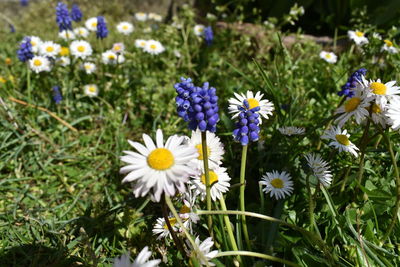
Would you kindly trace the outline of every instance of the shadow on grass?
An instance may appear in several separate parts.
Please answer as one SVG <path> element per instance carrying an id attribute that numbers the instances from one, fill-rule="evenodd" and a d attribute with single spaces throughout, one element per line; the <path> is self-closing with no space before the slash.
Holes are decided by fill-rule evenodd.
<path id="1" fill-rule="evenodd" d="M 0 255 L 0 266 L 5 266 L 9 267 L 14 266 L 23 267 L 21 266 L 40 267 L 56 267 L 85 266 L 84 262 L 79 257 L 69 256 L 67 254 L 67 249 L 63 247 L 56 248 L 52 248 L 44 246 L 37 244 L 24 244 L 26 245 L 16 246 L 6 250 Z"/>

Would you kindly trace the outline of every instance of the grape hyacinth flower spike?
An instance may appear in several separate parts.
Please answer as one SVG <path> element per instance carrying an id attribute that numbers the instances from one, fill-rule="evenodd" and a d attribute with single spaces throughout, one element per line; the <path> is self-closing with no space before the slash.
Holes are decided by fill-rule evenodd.
<path id="1" fill-rule="evenodd" d="M 81 11 L 78 5 L 77 4 L 73 4 L 72 8 L 71 9 L 71 19 L 76 22 L 82 21 L 81 20 L 83 16 Z"/>
<path id="2" fill-rule="evenodd" d="M 21 41 L 20 47 L 17 52 L 18 59 L 22 62 L 26 62 L 34 57 L 33 50 L 31 42 L 31 40 L 29 37 L 25 37 L 22 42 Z"/>
<path id="3" fill-rule="evenodd" d="M 60 2 L 57 4 L 56 11 L 56 21 L 59 27 L 59 32 L 61 32 L 65 30 L 72 30 L 72 21 L 66 4 Z"/>
<path id="4" fill-rule="evenodd" d="M 341 88 L 343 89 L 337 93 L 340 96 L 346 96 L 350 98 L 354 96 L 354 90 L 356 87 L 358 83 L 362 81 L 362 76 L 365 76 L 368 69 L 362 68 L 353 73 L 348 79 L 348 80 Z"/>
<path id="5" fill-rule="evenodd" d="M 260 131 L 259 124 L 260 123 L 258 111 L 260 110 L 260 107 L 256 107 L 250 110 L 249 102 L 247 100 L 243 100 L 244 108 L 241 108 L 241 111 L 238 117 L 239 119 L 233 132 L 234 139 L 239 142 L 244 146 L 249 144 L 249 142 L 254 142 L 258 140 Z"/>
<path id="6" fill-rule="evenodd" d="M 97 28 L 96 35 L 98 39 L 103 39 L 107 37 L 108 35 L 108 31 L 107 27 L 106 22 L 103 16 L 98 16 L 97 19 Z"/>

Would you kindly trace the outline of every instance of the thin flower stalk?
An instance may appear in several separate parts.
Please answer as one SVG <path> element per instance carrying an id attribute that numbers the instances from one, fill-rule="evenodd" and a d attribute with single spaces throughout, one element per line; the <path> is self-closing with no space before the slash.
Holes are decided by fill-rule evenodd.
<path id="1" fill-rule="evenodd" d="M 209 172 L 208 160 L 207 141 L 206 136 L 206 132 L 202 132 L 201 134 L 202 142 L 202 148 L 203 158 L 204 170 L 206 185 L 206 196 L 207 210 L 211 211 L 212 210 L 211 201 L 211 188 Z M 213 233 L 212 226 L 213 226 L 212 215 L 208 215 L 208 226 L 209 232 L 211 237 L 213 237 Z"/>
<path id="2" fill-rule="evenodd" d="M 240 211 L 245 212 L 245 187 L 246 183 L 245 176 L 246 165 L 247 153 L 248 145 L 244 145 L 242 151 L 241 167 L 240 172 Z M 246 220 L 246 216 L 242 214 L 241 218 L 241 222 L 244 236 L 246 244 L 249 250 L 251 250 L 250 242 L 247 227 Z"/>

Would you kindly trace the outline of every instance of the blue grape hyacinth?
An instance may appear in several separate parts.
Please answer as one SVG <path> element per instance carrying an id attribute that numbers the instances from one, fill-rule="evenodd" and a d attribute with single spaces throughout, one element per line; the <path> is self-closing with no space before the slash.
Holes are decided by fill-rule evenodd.
<path id="1" fill-rule="evenodd" d="M 25 62 L 33 58 L 34 56 L 32 47 L 31 40 L 29 37 L 25 37 L 22 42 L 21 41 L 20 47 L 17 52 L 18 59 L 22 62 Z"/>
<path id="2" fill-rule="evenodd" d="M 28 0 L 20 0 L 20 5 L 23 6 L 28 6 L 29 2 Z"/>
<path id="3" fill-rule="evenodd" d="M 206 43 L 210 46 L 212 44 L 214 37 L 213 31 L 211 27 L 212 26 L 209 26 L 204 29 L 204 38 Z"/>
<path id="4" fill-rule="evenodd" d="M 181 78 L 181 82 L 176 84 L 174 86 L 178 95 L 176 98 L 177 111 L 179 116 L 189 123 L 188 126 L 192 131 L 198 129 L 203 132 L 205 131 L 216 132 L 216 125 L 219 120 L 218 110 L 218 96 L 216 96 L 216 90 L 214 87 L 210 87 L 208 82 L 205 82 L 202 87 L 195 86 L 190 78 Z"/>
<path id="5" fill-rule="evenodd" d="M 233 136 L 235 140 L 239 142 L 244 146 L 249 144 L 249 142 L 256 142 L 259 138 L 259 134 L 260 130 L 259 125 L 260 123 L 258 111 L 260 110 L 260 107 L 256 107 L 252 109 L 249 109 L 249 103 L 245 99 L 243 103 L 245 108 L 242 109 L 238 117 L 238 121 L 235 128 L 233 132 Z"/>
<path id="6" fill-rule="evenodd" d="M 81 20 L 83 16 L 81 11 L 78 5 L 77 4 L 73 4 L 72 8 L 71 9 L 71 19 L 76 22 L 82 21 Z"/>
<path id="7" fill-rule="evenodd" d="M 338 95 L 341 96 L 346 96 L 350 98 L 354 96 L 354 92 L 353 92 L 358 82 L 362 80 L 361 76 L 365 76 L 366 72 L 367 74 L 367 69 L 363 68 L 361 68 L 353 73 L 348 79 L 348 80 L 345 85 L 341 86 L 342 90 L 338 92 Z"/>
<path id="8" fill-rule="evenodd" d="M 105 20 L 103 16 L 98 16 L 97 19 L 97 29 L 96 34 L 97 38 L 102 39 L 106 38 L 108 35 L 108 31 L 107 26 Z"/>
<path id="9" fill-rule="evenodd" d="M 53 102 L 54 100 L 55 104 L 59 104 L 62 100 L 63 99 L 62 96 L 60 89 L 60 87 L 58 86 L 54 86 L 52 89 L 53 97 Z"/>
<path id="10" fill-rule="evenodd" d="M 60 1 L 57 5 L 56 10 L 56 21 L 59 27 L 59 31 L 61 32 L 65 30 L 72 30 L 72 21 L 70 16 L 69 13 L 67 5 L 61 2 Z"/>

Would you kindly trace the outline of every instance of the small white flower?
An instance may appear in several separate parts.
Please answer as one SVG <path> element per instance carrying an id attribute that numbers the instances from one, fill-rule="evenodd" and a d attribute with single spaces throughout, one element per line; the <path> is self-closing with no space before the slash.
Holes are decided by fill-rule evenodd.
<path id="1" fill-rule="evenodd" d="M 278 131 L 283 135 L 289 136 L 296 135 L 301 135 L 305 134 L 305 129 L 301 127 L 289 126 L 285 126 L 287 127 L 282 127 L 278 128 Z"/>
<path id="2" fill-rule="evenodd" d="M 161 22 L 162 20 L 162 16 L 158 14 L 154 13 L 149 13 L 148 15 L 148 19 L 155 20 L 153 21 Z"/>
<path id="3" fill-rule="evenodd" d="M 30 41 L 32 48 L 32 52 L 34 53 L 38 53 L 42 43 L 42 41 L 39 37 L 35 36 L 30 36 L 29 39 L 30 37 Z"/>
<path id="4" fill-rule="evenodd" d="M 179 50 L 175 49 L 174 50 L 173 52 L 174 54 L 177 58 L 181 58 L 182 56 Z"/>
<path id="5" fill-rule="evenodd" d="M 272 116 L 272 111 L 274 111 L 274 107 L 273 103 L 266 99 L 261 99 L 264 95 L 258 92 L 254 95 L 252 91 L 247 91 L 246 95 L 242 93 L 240 94 L 234 93 L 236 98 L 231 98 L 228 100 L 229 104 L 228 111 L 229 109 L 229 113 L 233 113 L 232 119 L 236 118 L 240 113 L 243 108 L 247 109 L 243 104 L 246 99 L 249 106 L 248 109 L 252 109 L 258 107 L 261 109 L 257 113 L 267 120 L 271 114 Z M 263 122 L 260 120 L 260 124 Z"/>
<path id="6" fill-rule="evenodd" d="M 347 129 L 342 131 L 340 127 L 337 127 L 333 126 L 331 127 L 325 131 L 324 135 L 321 136 L 322 139 L 326 139 L 331 141 L 328 146 L 332 146 L 339 150 L 339 152 L 348 152 L 352 154 L 356 157 L 358 157 L 358 153 L 357 152 L 359 149 L 349 140 L 350 134 L 347 133 Z"/>
<path id="7" fill-rule="evenodd" d="M 152 29 L 149 25 L 147 28 L 146 26 L 143 30 L 144 33 L 148 33 L 152 32 Z"/>
<path id="8" fill-rule="evenodd" d="M 358 87 L 366 93 L 368 97 L 370 97 L 377 103 L 384 106 L 395 96 L 399 96 L 400 94 L 400 87 L 396 86 L 395 87 L 396 81 L 391 81 L 386 83 L 382 83 L 380 79 L 373 81 L 374 80 L 367 81 L 363 75 L 361 83 L 358 84 Z"/>
<path id="9" fill-rule="evenodd" d="M 122 22 L 117 25 L 117 30 L 120 34 L 121 33 L 125 35 L 128 35 L 132 33 L 134 29 L 134 27 L 131 23 L 127 22 Z"/>
<path id="10" fill-rule="evenodd" d="M 58 55 L 61 50 L 61 46 L 51 41 L 46 41 L 42 43 L 40 47 L 40 54 L 44 56 L 54 58 Z"/>
<path id="11" fill-rule="evenodd" d="M 123 43 L 114 43 L 112 48 L 111 50 L 115 53 L 120 54 L 124 52 L 125 51 L 125 47 Z"/>
<path id="12" fill-rule="evenodd" d="M 319 55 L 320 57 L 321 58 L 327 62 L 333 64 L 337 62 L 337 56 L 332 52 L 321 51 Z"/>
<path id="13" fill-rule="evenodd" d="M 386 128 L 388 122 L 387 121 L 387 117 L 386 117 L 388 110 L 388 105 L 384 105 L 381 103 L 372 103 L 371 113 L 371 117 L 374 124 L 379 124 L 384 128 Z M 368 111 L 370 108 L 371 107 L 368 107 Z"/>
<path id="14" fill-rule="evenodd" d="M 63 39 L 64 40 L 74 40 L 76 37 L 73 31 L 69 30 L 64 30 L 60 32 L 59 33 L 59 37 Z"/>
<path id="15" fill-rule="evenodd" d="M 97 31 L 97 17 L 93 17 L 86 20 L 85 25 L 86 28 L 90 31 Z"/>
<path id="16" fill-rule="evenodd" d="M 209 176 L 211 188 L 211 198 L 215 201 L 221 198 L 223 193 L 229 192 L 230 183 L 229 182 L 231 179 L 226 171 L 228 169 L 221 167 L 217 167 L 209 170 Z M 203 201 L 206 195 L 206 178 L 203 170 L 201 170 L 200 174 L 195 176 L 193 180 L 192 179 L 193 184 L 192 189 L 195 189 L 200 196 Z"/>
<path id="17" fill-rule="evenodd" d="M 86 95 L 90 97 L 94 97 L 98 95 L 99 91 L 97 85 L 93 84 L 88 84 L 83 87 L 84 89 L 85 96 Z"/>
<path id="18" fill-rule="evenodd" d="M 94 73 L 96 69 L 96 65 L 94 63 L 90 62 L 84 62 L 82 65 L 82 70 L 83 70 L 87 73 L 85 74 L 90 74 Z"/>
<path id="19" fill-rule="evenodd" d="M 204 33 L 205 26 L 200 24 L 196 25 L 195 25 L 193 29 L 196 36 L 202 36 Z"/>
<path id="20" fill-rule="evenodd" d="M 165 49 L 162 44 L 158 41 L 153 40 L 149 40 L 146 42 L 146 46 L 144 47 L 144 51 L 153 55 L 156 55 L 161 53 L 165 51 Z"/>
<path id="21" fill-rule="evenodd" d="M 305 155 L 308 165 L 313 171 L 314 175 L 318 178 L 319 182 L 325 186 L 325 187 L 330 185 L 332 181 L 332 176 L 329 165 L 327 162 L 322 159 L 320 155 L 312 153 L 308 153 L 310 154 Z"/>
<path id="22" fill-rule="evenodd" d="M 143 49 L 147 46 L 146 45 L 147 41 L 142 39 L 139 39 L 135 40 L 135 47 Z"/>
<path id="23" fill-rule="evenodd" d="M 152 252 L 148 250 L 150 249 L 146 246 L 141 251 L 136 258 L 133 263 L 131 263 L 129 257 L 129 253 L 121 256 L 120 258 L 115 258 L 114 262 L 113 267 L 154 267 L 158 266 L 161 261 L 162 260 L 157 259 L 153 260 L 149 260 L 151 256 Z"/>
<path id="24" fill-rule="evenodd" d="M 360 124 L 362 120 L 369 116 L 369 109 L 368 111 L 370 105 L 371 97 L 366 97 L 364 93 L 357 88 L 353 90 L 354 96 L 346 100 L 344 104 L 338 108 L 335 112 L 335 114 L 339 114 L 341 115 L 335 120 L 340 128 L 351 118 L 354 117 L 357 124 Z"/>
<path id="25" fill-rule="evenodd" d="M 141 21 L 146 21 L 148 19 L 148 15 L 146 13 L 140 12 L 136 12 L 134 16 L 135 16 L 136 20 Z"/>
<path id="26" fill-rule="evenodd" d="M 92 49 L 91 45 L 87 42 L 82 40 L 75 40 L 77 41 L 73 41 L 70 45 L 70 48 L 71 54 L 75 57 L 84 59 L 89 56 L 92 55 Z"/>
<path id="27" fill-rule="evenodd" d="M 89 34 L 89 32 L 87 28 L 83 27 L 81 27 L 74 29 L 74 31 L 75 35 L 79 37 L 86 38 Z"/>
<path id="28" fill-rule="evenodd" d="M 50 60 L 49 62 L 48 58 L 41 56 L 34 56 L 33 58 L 29 60 L 29 65 L 32 71 L 39 73 L 45 71 L 49 72 L 51 69 L 50 64 Z"/>
<path id="29" fill-rule="evenodd" d="M 153 235 L 158 235 L 157 239 L 167 238 L 172 239 L 172 236 L 169 230 L 166 222 L 164 218 L 163 217 L 157 219 L 155 224 L 152 230 Z M 169 222 L 174 232 L 178 232 L 179 231 L 179 227 L 177 221 L 175 217 L 169 217 Z"/>
<path id="30" fill-rule="evenodd" d="M 400 128 L 400 98 L 398 97 L 394 97 L 391 101 L 389 105 L 387 107 L 387 111 L 386 115 L 388 118 L 388 124 L 390 124 L 392 129 L 395 130 L 399 130 Z"/>
<path id="31" fill-rule="evenodd" d="M 102 59 L 103 63 L 108 65 L 109 64 L 120 64 L 124 62 L 125 60 L 124 56 L 122 54 L 118 54 L 110 50 L 106 51 L 107 52 L 102 53 Z"/>
<path id="32" fill-rule="evenodd" d="M 376 32 L 375 31 L 372 35 L 373 38 L 375 39 L 382 40 L 382 38 L 380 34 Z"/>
<path id="33" fill-rule="evenodd" d="M 393 43 L 389 40 L 384 40 L 384 44 L 385 43 L 382 48 L 382 51 L 386 51 L 391 54 L 395 54 L 398 53 L 398 49 L 395 47 L 394 47 Z"/>
<path id="34" fill-rule="evenodd" d="M 68 66 L 69 64 L 70 66 L 71 61 L 69 57 L 60 57 L 58 60 L 59 64 L 64 67 Z"/>
<path id="35" fill-rule="evenodd" d="M 214 243 L 211 237 L 206 238 L 202 243 L 201 241 L 198 236 L 197 236 L 195 240 L 195 243 L 199 249 L 201 254 L 193 248 L 192 253 L 192 255 L 198 259 L 200 264 L 203 265 L 215 266 L 215 264 L 211 262 L 210 261 L 214 258 L 215 258 L 218 253 L 218 250 L 210 251 L 214 244 Z"/>
<path id="36" fill-rule="evenodd" d="M 363 32 L 357 30 L 355 31 L 348 31 L 348 35 L 349 39 L 354 41 L 356 44 L 357 45 L 361 46 L 362 45 L 368 43 L 368 39 L 365 37 Z"/>
<path id="37" fill-rule="evenodd" d="M 266 194 L 270 193 L 270 196 L 273 197 L 278 200 L 282 198 L 282 199 L 286 197 L 291 195 L 293 191 L 293 183 L 290 176 L 288 172 L 282 171 L 284 172 L 280 173 L 277 171 L 273 171 L 271 172 L 267 172 L 266 174 L 262 176 L 262 180 L 259 183 L 266 186 L 263 190 Z"/>

